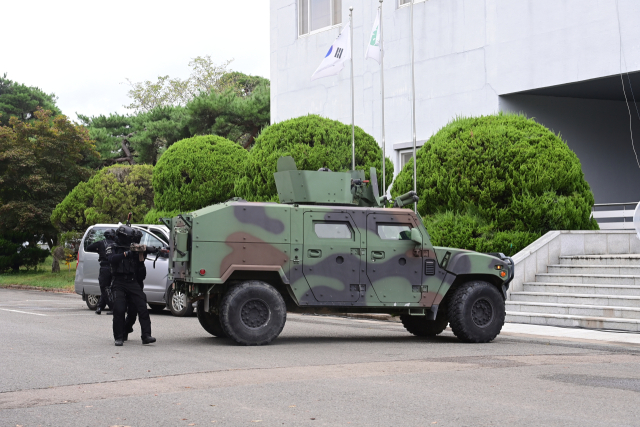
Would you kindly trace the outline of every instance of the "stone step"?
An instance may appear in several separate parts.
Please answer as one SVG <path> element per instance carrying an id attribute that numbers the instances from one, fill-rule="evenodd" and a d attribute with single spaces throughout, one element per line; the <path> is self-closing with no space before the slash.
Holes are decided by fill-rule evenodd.
<path id="1" fill-rule="evenodd" d="M 640 319 L 625 319 L 601 317 L 593 317 L 569 315 L 526 312 L 517 312 L 507 311 L 506 316 L 506 322 L 568 327 L 574 327 L 594 329 L 604 329 L 636 332 L 640 332 Z"/>
<path id="2" fill-rule="evenodd" d="M 626 319 L 640 319 L 640 308 L 636 307 L 623 307 L 592 305 L 548 303 L 536 302 L 506 301 L 506 310 L 510 312 L 529 313 L 538 313 L 568 315 L 587 317 L 619 318 Z"/>
<path id="3" fill-rule="evenodd" d="M 560 264 L 567 265 L 640 265 L 640 254 L 624 254 L 620 255 L 584 255 L 560 256 L 559 260 Z"/>
<path id="4" fill-rule="evenodd" d="M 640 296 L 640 286 L 628 285 L 606 284 L 592 284 L 570 283 L 558 283 L 536 282 L 525 282 L 523 285 L 523 291 L 530 292 L 549 292 L 567 294 L 592 294 L 607 295 L 630 296 Z"/>
<path id="5" fill-rule="evenodd" d="M 623 275 L 640 276 L 640 265 L 569 265 L 558 264 L 554 265 L 548 265 L 547 269 L 547 273 L 554 273 L 576 275 L 574 274 L 587 275 Z"/>
<path id="6" fill-rule="evenodd" d="M 590 284 L 602 284 L 619 285 L 632 286 L 636 285 L 640 286 L 640 275 L 622 275 L 600 274 L 572 274 L 550 273 L 536 273 L 536 282 L 551 283 L 567 283 Z"/>
<path id="7" fill-rule="evenodd" d="M 550 303 L 578 305 L 592 305 L 603 306 L 640 308 L 640 296 L 615 295 L 595 294 L 573 294 L 553 292 L 526 292 L 512 292 L 509 297 L 508 302 L 527 302 Z"/>

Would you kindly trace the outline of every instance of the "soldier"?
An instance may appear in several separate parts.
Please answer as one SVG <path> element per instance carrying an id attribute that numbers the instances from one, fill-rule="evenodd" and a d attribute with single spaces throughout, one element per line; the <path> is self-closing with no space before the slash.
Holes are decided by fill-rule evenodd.
<path id="1" fill-rule="evenodd" d="M 107 257 L 110 264 L 113 277 L 112 293 L 114 301 L 113 314 L 113 332 L 116 346 L 122 346 L 125 335 L 125 314 L 128 306 L 134 306 L 139 315 L 142 332 L 141 337 L 143 344 L 150 344 L 157 340 L 151 336 L 151 326 L 150 317 L 146 305 L 146 297 L 139 285 L 137 272 L 139 268 L 141 254 L 145 256 L 146 252 L 131 251 L 131 244 L 135 242 L 136 230 L 128 226 L 122 225 L 116 231 L 116 243 L 107 246 Z M 142 247 L 143 251 L 147 248 Z"/>
<path id="2" fill-rule="evenodd" d="M 98 278 L 101 294 L 95 314 L 100 315 L 107 305 L 109 306 L 109 311 L 105 314 L 112 314 L 112 302 L 108 292 L 111 285 L 111 278 L 112 280 L 110 265 L 107 259 L 106 252 L 106 248 L 109 243 L 114 244 L 115 232 L 112 228 L 104 232 L 104 240 L 97 241 L 88 246 L 86 250 L 88 252 L 94 252 L 99 254 L 98 260 L 100 265 L 99 278 Z"/>

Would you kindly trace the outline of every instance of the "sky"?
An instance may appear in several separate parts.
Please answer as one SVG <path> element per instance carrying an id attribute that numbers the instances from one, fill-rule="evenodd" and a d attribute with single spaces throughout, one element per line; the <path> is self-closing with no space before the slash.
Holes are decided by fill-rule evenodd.
<path id="1" fill-rule="evenodd" d="M 69 0 L 47 1 L 24 1 L 14 0 L 4 2 L 0 11 L 0 40 L 4 41 L 0 54 L 0 74 L 7 73 L 8 79 L 54 93 L 58 98 L 57 104 L 65 115 L 77 121 L 76 113 L 92 116 L 117 112 L 122 114 L 132 112 L 123 107 L 129 104 L 127 78 L 134 82 L 156 80 L 158 76 L 167 75 L 184 79 L 190 75 L 189 61 L 197 56 L 210 55 L 216 64 L 234 58 L 229 69 L 269 78 L 269 0 L 216 0 L 148 1 L 144 0 L 76 1 Z"/>

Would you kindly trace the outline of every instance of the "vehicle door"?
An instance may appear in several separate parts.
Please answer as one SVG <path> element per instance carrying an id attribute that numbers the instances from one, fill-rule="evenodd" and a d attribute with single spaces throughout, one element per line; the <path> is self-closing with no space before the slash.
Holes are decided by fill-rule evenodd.
<path id="1" fill-rule="evenodd" d="M 98 279 L 100 267 L 98 259 L 100 254 L 86 251 L 87 247 L 95 242 L 104 240 L 104 232 L 110 228 L 94 226 L 87 232 L 79 249 L 79 256 L 77 276 L 80 275 L 83 289 L 85 294 L 92 295 L 101 295 Z"/>
<path id="2" fill-rule="evenodd" d="M 156 259 L 156 254 L 148 254 L 145 263 L 147 275 L 144 281 L 144 291 L 147 296 L 148 303 L 164 303 L 164 297 L 167 286 L 168 274 L 168 258 L 160 256 Z M 148 246 L 159 247 L 163 247 L 168 246 L 166 242 L 159 237 L 164 237 L 164 234 L 157 235 L 158 231 L 151 229 L 149 231 L 141 230 L 143 236 L 141 243 Z M 155 269 L 154 267 L 155 260 Z"/>
<path id="3" fill-rule="evenodd" d="M 303 273 L 316 299 L 322 302 L 354 302 L 359 299 L 360 277 L 360 234 L 349 214 L 342 213 L 304 212 L 304 238 L 302 259 Z"/>
<path id="4" fill-rule="evenodd" d="M 422 276 L 422 257 L 413 255 L 416 243 L 411 240 L 411 230 L 418 227 L 411 216 L 402 214 L 371 214 L 367 215 L 367 248 L 366 253 L 367 275 L 377 295 L 381 302 L 406 303 L 416 303 L 420 301 L 420 287 Z"/>

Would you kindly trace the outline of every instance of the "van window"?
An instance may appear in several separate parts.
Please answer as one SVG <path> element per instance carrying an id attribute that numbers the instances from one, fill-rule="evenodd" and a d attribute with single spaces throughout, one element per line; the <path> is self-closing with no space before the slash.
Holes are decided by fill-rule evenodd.
<path id="1" fill-rule="evenodd" d="M 166 243 L 163 242 L 153 235 L 145 231 L 142 231 L 143 235 L 143 239 L 141 241 L 142 244 L 149 246 L 151 246 L 160 248 L 166 246 Z"/>
<path id="2" fill-rule="evenodd" d="M 105 227 L 93 227 L 89 232 L 86 237 L 84 241 L 83 245 L 85 252 L 89 245 L 90 245 L 98 241 L 104 240 L 104 233 L 109 229 Z"/>
<path id="3" fill-rule="evenodd" d="M 167 238 L 160 230 L 151 228 L 153 229 L 149 229 L 149 232 L 157 238 L 164 242 L 165 247 L 167 244 L 168 246 L 168 240 Z"/>

